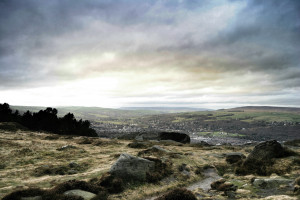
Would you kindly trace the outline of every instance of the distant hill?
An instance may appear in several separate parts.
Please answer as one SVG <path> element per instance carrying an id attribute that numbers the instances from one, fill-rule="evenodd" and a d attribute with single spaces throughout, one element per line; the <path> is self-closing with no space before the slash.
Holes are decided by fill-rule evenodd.
<path id="1" fill-rule="evenodd" d="M 129 110 L 113 109 L 109 108 L 93 107 L 70 106 L 69 107 L 65 106 L 64 106 L 62 107 L 56 107 L 58 111 L 58 116 L 63 116 L 67 113 L 73 113 L 76 117 L 77 119 L 81 119 L 97 121 L 98 119 L 109 118 L 126 118 L 139 117 L 149 115 L 163 114 L 165 112 L 153 110 Z M 28 110 L 31 112 L 38 112 L 39 110 L 43 110 L 47 107 L 29 106 L 10 106 L 12 110 L 17 110 L 22 114 Z"/>
<path id="2" fill-rule="evenodd" d="M 158 111 L 166 113 L 177 113 L 184 112 L 201 111 L 213 111 L 212 109 L 202 108 L 184 107 L 122 107 L 119 109 L 126 110 L 145 110 Z"/>
<path id="3" fill-rule="evenodd" d="M 249 111 L 258 112 L 291 112 L 300 113 L 300 108 L 294 107 L 281 107 L 263 106 L 247 106 L 243 107 L 240 107 L 228 109 L 224 109 L 222 110 L 237 112 Z"/>

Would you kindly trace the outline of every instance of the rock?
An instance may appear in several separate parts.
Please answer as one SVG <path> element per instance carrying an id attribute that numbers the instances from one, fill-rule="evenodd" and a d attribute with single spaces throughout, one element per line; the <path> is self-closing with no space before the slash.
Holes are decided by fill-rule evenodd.
<path id="1" fill-rule="evenodd" d="M 267 141 L 260 143 L 254 147 L 254 148 L 247 158 L 246 162 L 251 162 L 252 160 L 257 161 L 257 160 L 262 161 L 269 160 L 273 158 L 280 158 L 285 156 L 286 154 L 286 152 L 282 145 L 275 140 L 270 140 L 272 141 Z"/>
<path id="2" fill-rule="evenodd" d="M 184 170 L 180 172 L 182 173 L 181 174 L 186 177 L 189 178 L 190 178 L 191 174 L 189 171 L 185 170 Z"/>
<path id="3" fill-rule="evenodd" d="M 128 147 L 133 148 L 145 148 L 149 147 L 149 143 L 147 142 L 141 142 L 135 141 L 133 142 L 128 144 Z"/>
<path id="4" fill-rule="evenodd" d="M 74 168 L 76 168 L 80 166 L 78 163 L 74 162 L 70 162 L 69 165 L 69 167 Z"/>
<path id="5" fill-rule="evenodd" d="M 155 163 L 149 160 L 138 157 L 136 157 L 123 153 L 125 154 L 121 154 L 117 161 L 114 163 L 110 169 L 110 173 L 115 176 L 127 181 L 146 181 L 146 174 L 152 170 L 154 170 L 155 164 Z"/>
<path id="6" fill-rule="evenodd" d="M 241 161 L 247 157 L 243 154 L 238 152 L 232 152 L 234 153 L 229 153 L 225 155 L 226 157 L 226 162 L 230 163 L 231 164 L 236 163 L 240 161 Z"/>
<path id="7" fill-rule="evenodd" d="M 61 151 L 70 149 L 74 149 L 78 148 L 72 145 L 66 145 L 64 146 L 63 146 L 59 148 L 55 149 L 58 151 Z"/>
<path id="8" fill-rule="evenodd" d="M 285 157 L 291 155 L 290 151 L 282 147 L 280 143 L 279 143 L 275 140 L 270 140 L 272 141 L 268 141 L 260 143 L 254 147 L 254 148 L 243 163 L 242 165 L 236 168 L 236 173 L 240 175 L 252 174 L 256 174 L 264 176 L 269 175 L 276 171 L 272 168 L 273 161 L 272 160 L 276 158 L 280 158 Z"/>
<path id="9" fill-rule="evenodd" d="M 173 140 L 177 142 L 184 143 L 190 143 L 190 139 L 189 135 L 185 134 L 186 133 L 172 132 L 162 132 L 160 133 L 159 134 L 159 139 L 162 140 Z"/>
<path id="10" fill-rule="evenodd" d="M 277 188 L 281 185 L 288 185 L 292 183 L 294 181 L 290 179 L 278 178 L 266 178 L 264 179 L 254 179 L 253 184 L 255 186 L 260 188 L 267 189 Z"/>
<path id="11" fill-rule="evenodd" d="M 237 186 L 236 186 L 233 184 L 229 182 L 225 182 L 227 181 L 224 179 L 220 179 L 212 183 L 211 184 L 211 188 L 218 191 L 235 191 L 237 190 Z"/>
<path id="12" fill-rule="evenodd" d="M 76 196 L 80 196 L 81 197 L 85 200 L 89 200 L 95 197 L 96 195 L 96 194 L 82 190 L 78 189 L 73 189 L 75 190 L 69 190 L 65 192 L 64 191 L 64 195 Z"/>
<path id="13" fill-rule="evenodd" d="M 300 185 L 300 177 L 299 177 L 295 179 L 294 184 L 296 185 Z"/>
<path id="14" fill-rule="evenodd" d="M 21 197 L 21 200 L 42 200 L 42 196 L 35 196 L 33 197 Z"/>
<path id="15" fill-rule="evenodd" d="M 67 174 L 72 175 L 73 174 L 77 174 L 78 172 L 78 171 L 71 169 L 72 170 L 68 170 L 67 173 Z"/>
<path id="16" fill-rule="evenodd" d="M 143 141 L 144 139 L 143 140 L 143 135 L 137 135 L 135 138 L 136 141 Z"/>
<path id="17" fill-rule="evenodd" d="M 169 153 L 169 151 L 157 145 L 155 145 L 153 146 L 149 149 L 144 150 L 139 152 L 138 155 L 138 156 L 142 156 L 148 154 L 148 155 L 155 154 L 161 154 L 159 155 Z"/>
<path id="18" fill-rule="evenodd" d="M 261 198 L 261 200 L 300 200 L 296 197 L 292 197 L 287 195 L 272 195 L 274 196 L 269 196 L 265 198 Z"/>
<path id="19" fill-rule="evenodd" d="M 183 163 L 182 164 L 178 166 L 178 170 L 181 171 L 181 172 L 185 170 L 186 171 L 190 171 L 190 167 L 187 166 L 187 164 Z"/>
<path id="20" fill-rule="evenodd" d="M 231 199 L 235 199 L 236 195 L 236 193 L 234 191 L 230 190 L 226 191 L 224 193 L 227 197 Z"/>
<path id="21" fill-rule="evenodd" d="M 300 186 L 299 185 L 295 185 L 293 191 L 295 195 L 300 195 Z"/>
<path id="22" fill-rule="evenodd" d="M 157 152 L 166 153 L 170 152 L 169 151 L 157 145 L 154 145 L 151 149 L 153 150 L 151 151 Z"/>

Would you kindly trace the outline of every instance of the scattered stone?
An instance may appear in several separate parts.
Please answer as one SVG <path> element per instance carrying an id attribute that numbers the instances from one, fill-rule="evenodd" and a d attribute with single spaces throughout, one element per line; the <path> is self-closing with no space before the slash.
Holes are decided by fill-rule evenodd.
<path id="1" fill-rule="evenodd" d="M 260 199 L 262 200 L 300 200 L 296 197 L 292 197 L 287 195 L 272 195 L 274 196 L 269 196 L 265 198 Z"/>
<path id="2" fill-rule="evenodd" d="M 197 200 L 196 196 L 190 191 L 184 188 L 177 188 L 173 190 L 162 196 L 155 199 L 156 200 Z"/>
<path id="3" fill-rule="evenodd" d="M 85 200 L 89 200 L 95 197 L 96 195 L 96 194 L 82 190 L 78 189 L 73 189 L 75 190 L 69 190 L 63 193 L 64 195 L 75 196 L 79 196 L 83 198 Z"/>
<path id="4" fill-rule="evenodd" d="M 146 181 L 146 174 L 152 170 L 154 169 L 154 167 L 155 163 L 149 160 L 143 158 L 131 156 L 131 155 L 124 153 L 122 154 L 121 154 L 118 160 L 114 163 L 110 169 L 110 173 L 115 176 L 118 177 L 122 178 L 123 180 L 134 181 Z"/>
<path id="5" fill-rule="evenodd" d="M 74 149 L 78 148 L 72 145 L 66 145 L 61 147 L 56 149 L 58 151 L 62 151 L 70 149 Z"/>
<path id="6" fill-rule="evenodd" d="M 190 139 L 189 135 L 185 134 L 186 133 L 172 132 L 161 132 L 159 135 L 159 139 L 162 140 L 173 140 L 177 142 L 184 143 L 190 143 Z"/>
<path id="7" fill-rule="evenodd" d="M 69 167 L 74 168 L 80 167 L 80 165 L 78 163 L 74 162 L 70 162 L 69 165 Z"/>
<path id="8" fill-rule="evenodd" d="M 135 148 L 146 148 L 150 145 L 146 142 L 141 142 L 135 141 L 133 142 L 128 144 L 128 147 Z"/>
<path id="9" fill-rule="evenodd" d="M 76 170 L 70 169 L 72 170 L 68 170 L 67 173 L 67 174 L 72 175 L 73 174 L 77 174 L 79 172 Z"/>
<path id="10" fill-rule="evenodd" d="M 141 156 L 146 154 L 150 154 L 150 155 L 154 153 L 157 154 L 162 154 L 169 153 L 169 151 L 157 145 L 152 146 L 150 149 L 147 149 L 138 153 L 138 156 Z"/>
<path id="11" fill-rule="evenodd" d="M 92 144 L 93 140 L 87 137 L 84 137 L 80 138 L 77 142 L 77 144 Z"/>
<path id="12" fill-rule="evenodd" d="M 43 139 L 48 140 L 56 140 L 60 138 L 60 136 L 58 135 L 48 135 Z"/>
<path id="13" fill-rule="evenodd" d="M 300 177 L 299 177 L 295 179 L 294 184 L 296 185 L 300 185 Z"/>
<path id="14" fill-rule="evenodd" d="M 236 195 L 236 192 L 235 192 L 231 190 L 226 191 L 228 190 L 224 191 L 224 193 L 228 198 L 235 199 Z"/>
<path id="15" fill-rule="evenodd" d="M 294 188 L 294 190 L 293 191 L 295 195 L 300 195 L 300 186 L 299 185 L 295 185 Z"/>
<path id="16" fill-rule="evenodd" d="M 226 162 L 231 164 L 236 163 L 240 161 L 241 161 L 247 157 L 243 154 L 239 152 L 232 152 L 234 153 L 229 153 L 225 155 L 226 157 Z"/>
<path id="17" fill-rule="evenodd" d="M 170 152 L 169 151 L 157 145 L 154 145 L 151 149 L 153 150 L 151 151 L 157 152 L 166 153 Z"/>
<path id="18" fill-rule="evenodd" d="M 184 171 L 190 171 L 190 168 L 186 165 L 188 164 L 183 163 L 182 164 L 178 166 L 178 170 L 182 172 L 182 171 L 186 170 Z"/>
<path id="19" fill-rule="evenodd" d="M 143 135 L 137 135 L 135 138 L 136 141 L 143 141 L 144 139 L 143 140 Z"/>
<path id="20" fill-rule="evenodd" d="M 227 181 L 224 179 L 220 179 L 212 183 L 211 184 L 211 188 L 218 191 L 235 191 L 237 190 L 237 186 L 236 186 L 233 184 L 229 182 L 225 182 Z"/>
<path id="21" fill-rule="evenodd" d="M 288 185 L 292 183 L 294 181 L 290 179 L 278 178 L 266 178 L 264 179 L 254 179 L 253 184 L 254 186 L 264 189 L 268 189 L 277 188 L 281 185 Z"/>

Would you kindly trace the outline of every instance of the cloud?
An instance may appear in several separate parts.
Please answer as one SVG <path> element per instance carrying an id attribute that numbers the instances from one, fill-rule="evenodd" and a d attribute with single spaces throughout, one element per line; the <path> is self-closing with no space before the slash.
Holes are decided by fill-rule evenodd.
<path id="1" fill-rule="evenodd" d="M 106 1 L 55 0 L 41 3 L 37 0 L 2 0 L 0 4 L 0 93 L 10 101 L 19 94 L 29 91 L 34 96 L 46 96 L 47 92 L 57 91 L 62 100 L 51 99 L 48 103 L 55 102 L 59 105 L 65 102 L 77 105 L 81 102 L 91 105 L 102 106 L 97 101 L 87 97 L 81 101 L 75 101 L 73 97 L 91 96 L 95 99 L 116 99 L 114 105 L 143 102 L 165 101 L 171 103 L 187 102 L 187 104 L 213 102 L 220 105 L 240 102 L 259 103 L 267 102 L 285 105 L 287 101 L 294 105 L 299 98 L 297 91 L 300 86 L 300 40 L 299 35 L 300 29 L 299 2 L 290 0 L 281 2 L 273 1 L 228 1 L 224 0 L 214 1 L 175 0 L 144 1 L 128 0 Z M 286 91 L 284 96 L 275 95 L 280 90 Z M 37 103 L 31 97 L 27 102 Z M 80 85 L 89 88 L 87 93 Z M 115 87 L 109 87 L 112 83 Z"/>

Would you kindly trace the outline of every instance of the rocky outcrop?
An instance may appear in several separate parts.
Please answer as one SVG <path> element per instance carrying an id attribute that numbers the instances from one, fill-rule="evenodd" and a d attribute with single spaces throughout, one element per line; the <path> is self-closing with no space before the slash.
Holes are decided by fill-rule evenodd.
<path id="1" fill-rule="evenodd" d="M 246 162 L 256 161 L 260 161 L 269 160 L 273 158 L 280 158 L 286 156 L 287 152 L 286 151 L 282 146 L 282 145 L 275 140 L 270 140 L 272 141 L 267 141 L 260 143 L 254 147 L 253 151 L 251 152 L 247 158 Z"/>
<path id="2" fill-rule="evenodd" d="M 224 179 L 220 179 L 212 183 L 211 184 L 211 189 L 219 191 L 235 191 L 237 190 L 237 186 L 236 186 L 233 184 L 229 182 L 225 182 L 227 181 Z"/>
<path id="3" fill-rule="evenodd" d="M 185 134 L 186 133 L 172 132 L 163 132 L 159 133 L 159 139 L 162 140 L 171 140 L 182 143 L 190 143 L 190 139 L 189 135 Z"/>
<path id="4" fill-rule="evenodd" d="M 64 195 L 69 196 L 77 196 L 81 197 L 85 200 L 90 200 L 96 196 L 96 194 L 82 190 L 78 189 L 73 189 L 75 190 L 69 190 L 63 193 Z"/>
<path id="5" fill-rule="evenodd" d="M 241 166 L 237 167 L 236 172 L 238 174 L 243 175 L 248 174 L 269 175 L 275 171 L 272 168 L 273 162 L 274 164 L 274 159 L 286 157 L 292 155 L 293 152 L 285 148 L 279 143 L 275 140 L 271 140 L 271 141 L 262 142 L 255 146 L 251 153 L 248 156 Z"/>
<path id="6" fill-rule="evenodd" d="M 146 176 L 150 171 L 154 170 L 155 164 L 155 163 L 149 160 L 138 157 L 136 157 L 123 153 L 125 154 L 121 154 L 117 161 L 114 163 L 110 169 L 110 173 L 114 176 L 122 178 L 123 180 L 134 181 L 146 181 Z"/>
<path id="7" fill-rule="evenodd" d="M 225 154 L 226 160 L 226 162 L 231 164 L 236 163 L 240 161 L 241 161 L 247 157 L 243 154 L 238 152 L 232 152 L 234 153 L 229 153 Z"/>

